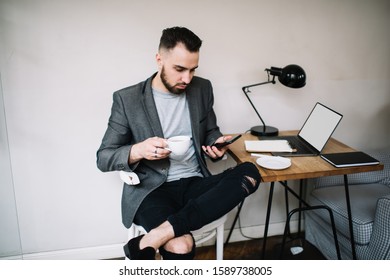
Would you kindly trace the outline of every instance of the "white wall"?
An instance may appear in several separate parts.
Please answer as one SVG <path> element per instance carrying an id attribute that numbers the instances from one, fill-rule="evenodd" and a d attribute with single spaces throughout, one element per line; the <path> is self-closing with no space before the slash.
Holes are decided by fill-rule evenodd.
<path id="1" fill-rule="evenodd" d="M 121 224 L 120 213 L 121 185 L 116 174 L 100 174 L 95 165 L 95 154 L 107 125 L 112 99 L 112 92 L 145 79 L 156 70 L 154 58 L 162 28 L 179 25 L 189 27 L 203 39 L 198 75 L 212 79 L 215 93 L 215 108 L 223 133 L 243 132 L 259 122 L 241 90 L 242 86 L 266 80 L 264 69 L 273 66 L 281 67 L 293 63 L 301 65 L 307 72 L 307 86 L 299 90 L 269 85 L 252 89 L 252 98 L 267 123 L 283 129 L 298 129 L 317 100 L 344 114 L 344 119 L 333 136 L 357 149 L 372 149 L 388 146 L 390 141 L 390 32 L 390 3 L 386 0 L 324 0 L 268 1 L 244 0 L 236 1 L 176 0 L 154 1 L 108 0 L 95 1 L 17 0 L 1 0 L 0 5 L 0 65 L 14 185 L 22 248 L 25 258 L 55 258 L 58 251 L 82 248 L 108 248 L 111 253 L 93 254 L 87 257 L 109 257 L 121 252 L 119 244 L 126 241 L 126 232 Z M 261 227 L 264 222 L 267 186 L 263 187 L 246 202 L 242 220 L 244 228 Z M 277 224 L 285 219 L 282 206 L 273 209 L 272 223 Z M 281 189 L 277 188 L 278 203 L 283 206 Z M 213 169 L 222 169 L 233 162 L 229 161 Z M 64 258 L 76 256 L 64 253 Z"/>

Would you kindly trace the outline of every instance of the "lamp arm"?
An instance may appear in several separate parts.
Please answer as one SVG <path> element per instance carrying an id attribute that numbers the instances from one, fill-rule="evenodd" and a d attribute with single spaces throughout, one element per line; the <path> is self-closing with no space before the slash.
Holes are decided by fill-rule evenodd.
<path id="1" fill-rule="evenodd" d="M 253 103 L 249 97 L 247 93 L 250 92 L 249 89 L 250 88 L 252 87 L 266 84 L 271 83 L 275 84 L 274 78 L 273 80 L 260 83 L 250 85 L 242 87 L 242 89 L 246 97 L 253 108 L 257 115 L 261 121 L 265 129 L 266 126 L 265 123 L 261 117 Z"/>
<path id="2" fill-rule="evenodd" d="M 242 89 L 248 90 L 249 88 L 257 86 L 271 83 L 274 84 L 276 83 L 274 79 L 274 76 L 272 80 L 267 80 L 269 81 L 254 84 L 246 86 L 245 85 Z"/>

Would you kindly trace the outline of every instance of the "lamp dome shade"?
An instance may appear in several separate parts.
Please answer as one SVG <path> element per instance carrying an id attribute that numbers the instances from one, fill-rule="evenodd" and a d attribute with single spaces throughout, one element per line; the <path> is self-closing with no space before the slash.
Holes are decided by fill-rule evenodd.
<path id="1" fill-rule="evenodd" d="M 284 85 L 288 87 L 295 88 L 300 88 L 305 86 L 306 82 L 306 74 L 304 70 L 299 66 L 294 64 L 290 64 L 292 65 L 288 65 L 282 69 L 281 73 L 278 76 L 279 81 Z"/>

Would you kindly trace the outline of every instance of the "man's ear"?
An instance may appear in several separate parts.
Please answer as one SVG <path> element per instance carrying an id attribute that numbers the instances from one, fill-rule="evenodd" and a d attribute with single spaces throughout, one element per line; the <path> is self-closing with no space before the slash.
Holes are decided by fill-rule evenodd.
<path id="1" fill-rule="evenodd" d="M 160 53 L 157 53 L 156 56 L 156 61 L 159 69 L 161 69 L 163 64 L 162 59 L 162 57 Z"/>

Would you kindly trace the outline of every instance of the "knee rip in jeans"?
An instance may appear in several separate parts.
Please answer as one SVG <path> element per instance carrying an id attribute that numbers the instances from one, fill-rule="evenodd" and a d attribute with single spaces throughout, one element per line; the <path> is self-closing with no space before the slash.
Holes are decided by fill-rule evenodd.
<path id="1" fill-rule="evenodd" d="M 257 180 L 247 175 L 245 176 L 244 176 L 242 184 L 243 189 L 249 194 L 253 193 L 257 188 L 258 187 L 258 183 Z"/>

